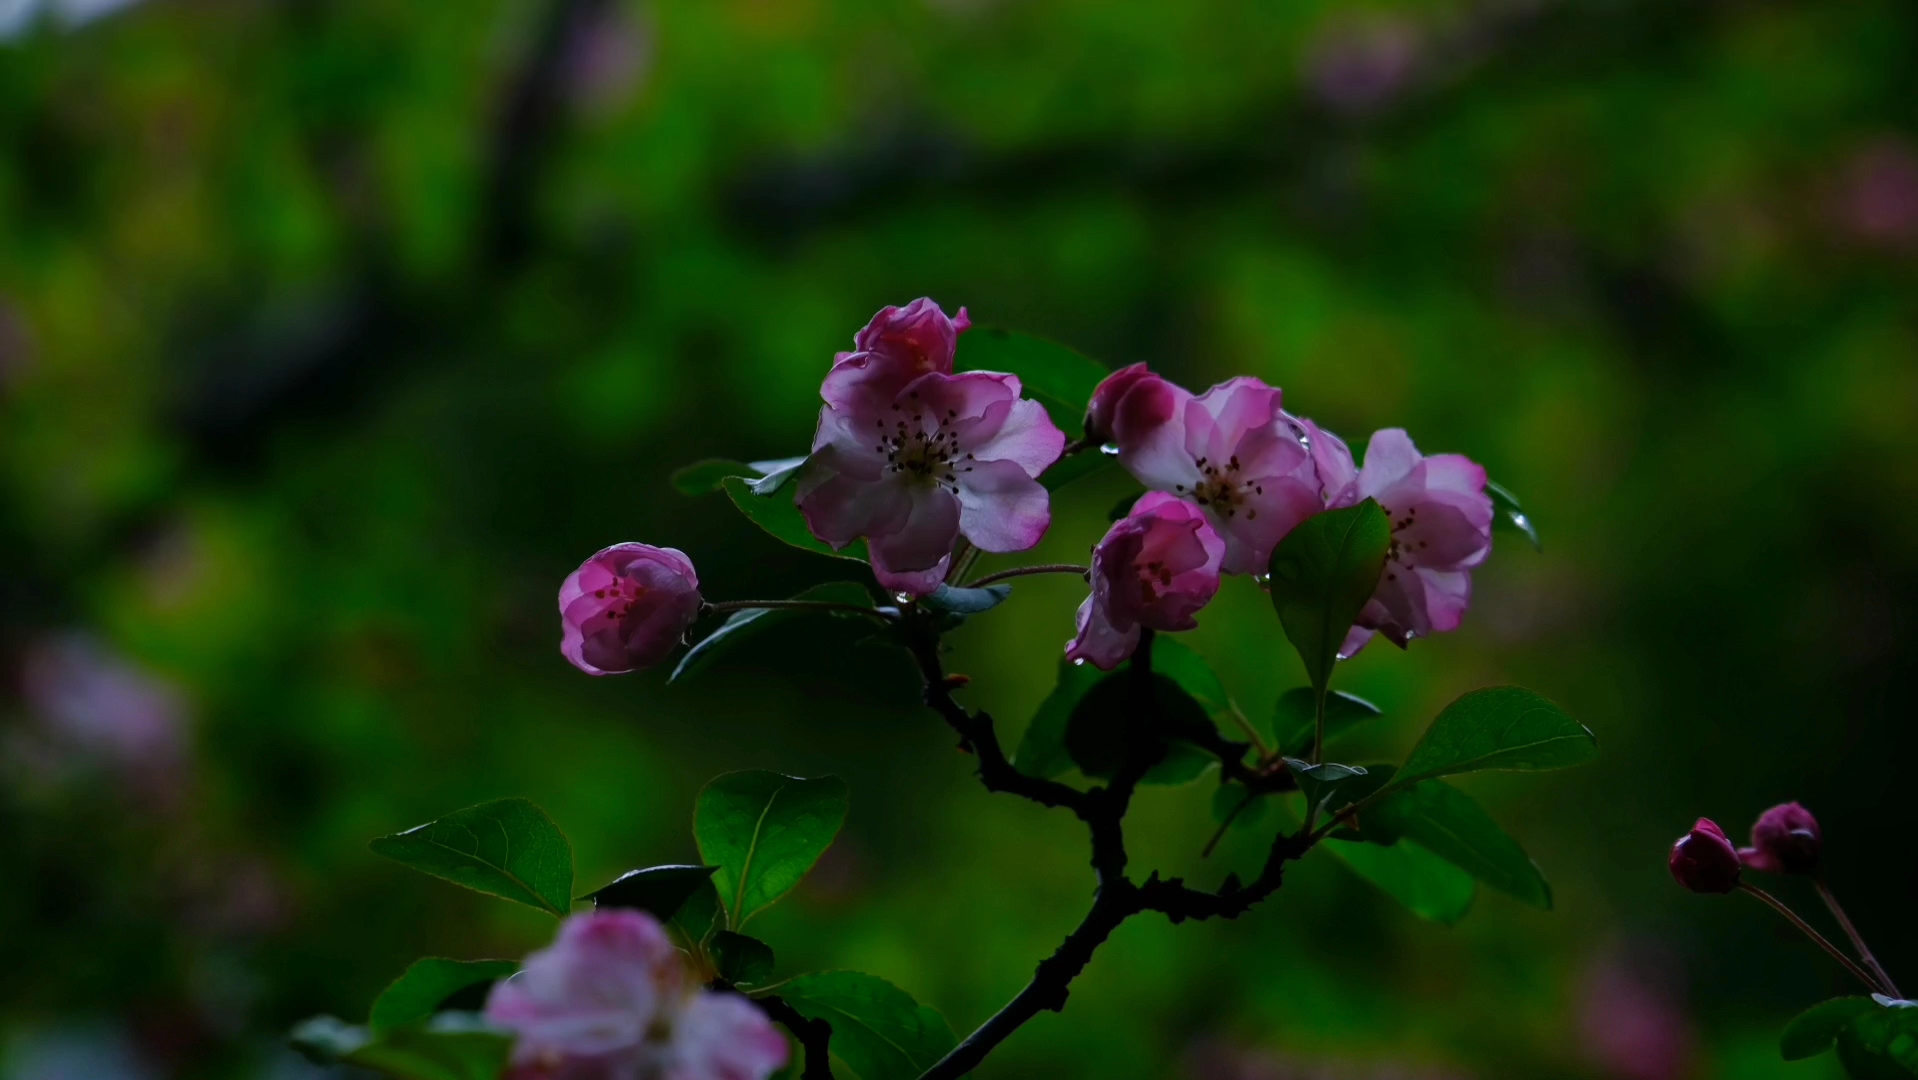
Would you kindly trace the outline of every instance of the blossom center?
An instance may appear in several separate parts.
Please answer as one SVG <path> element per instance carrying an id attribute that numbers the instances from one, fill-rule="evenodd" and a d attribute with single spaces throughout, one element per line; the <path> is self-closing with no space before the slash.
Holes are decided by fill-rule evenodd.
<path id="1" fill-rule="evenodd" d="M 890 429 L 883 418 L 875 421 L 879 439 L 874 449 L 886 456 L 885 472 L 923 482 L 931 482 L 957 495 L 960 474 L 972 471 L 973 454 L 964 450 L 956 434 L 945 429 L 944 422 L 958 419 L 957 411 L 949 408 L 942 419 L 914 401 L 910 413 L 905 405 L 895 403 L 893 408 L 897 415 Z M 916 391 L 909 398 L 917 399 Z"/>
<path id="2" fill-rule="evenodd" d="M 595 590 L 594 598 L 609 601 L 603 611 L 606 616 L 615 620 L 623 619 L 649 590 L 638 581 L 632 578 L 622 576 L 614 579 L 608 586 Z"/>
<path id="3" fill-rule="evenodd" d="M 1169 590 L 1172 582 L 1172 574 L 1162 561 L 1156 561 L 1134 565 L 1143 603 L 1150 604 L 1155 602 L 1161 597 L 1161 590 Z"/>
<path id="4" fill-rule="evenodd" d="M 1203 457 L 1196 459 L 1195 464 L 1203 479 L 1189 490 L 1185 484 L 1175 485 L 1175 493 L 1189 496 L 1198 504 L 1227 519 L 1234 518 L 1243 508 L 1249 521 L 1257 518 L 1257 508 L 1243 506 L 1251 496 L 1263 494 L 1262 484 L 1242 477 L 1239 459 L 1235 455 L 1222 464 Z"/>
<path id="5" fill-rule="evenodd" d="M 1389 541 L 1386 559 L 1388 566 L 1384 574 L 1384 580 L 1395 580 L 1397 575 L 1390 563 L 1411 570 L 1410 556 L 1418 550 L 1429 546 L 1429 542 L 1422 540 L 1414 542 L 1408 539 L 1402 540 L 1398 534 L 1416 524 L 1416 507 L 1410 508 L 1402 518 L 1388 507 L 1379 504 L 1388 517 L 1393 535 Z"/>

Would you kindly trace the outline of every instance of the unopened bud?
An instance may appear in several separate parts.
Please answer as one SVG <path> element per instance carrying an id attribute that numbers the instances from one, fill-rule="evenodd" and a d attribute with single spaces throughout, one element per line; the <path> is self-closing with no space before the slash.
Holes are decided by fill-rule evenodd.
<path id="1" fill-rule="evenodd" d="M 1700 818 L 1689 833 L 1679 839 L 1672 848 L 1668 865 L 1673 878 L 1690 891 L 1704 893 L 1730 893 L 1739 884 L 1740 864 L 1738 853 L 1722 829 L 1709 819 Z"/>
<path id="2" fill-rule="evenodd" d="M 1821 832 L 1815 817 L 1797 802 L 1776 805 L 1763 813 L 1752 827 L 1752 847 L 1740 849 L 1738 854 L 1744 866 L 1763 872 L 1809 874 L 1816 871 L 1821 847 Z"/>

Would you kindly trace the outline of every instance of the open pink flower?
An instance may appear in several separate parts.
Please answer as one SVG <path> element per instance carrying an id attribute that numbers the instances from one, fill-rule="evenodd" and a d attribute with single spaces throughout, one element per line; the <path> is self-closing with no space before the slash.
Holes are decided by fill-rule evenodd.
<path id="1" fill-rule="evenodd" d="M 936 302 L 922 297 L 903 307 L 888 306 L 880 310 L 855 337 L 855 351 L 839 353 L 822 386 L 822 395 L 830 407 L 843 408 L 856 398 L 867 397 L 889 404 L 909 381 L 927 373 L 952 374 L 958 335 L 970 327 L 970 320 L 963 306 L 955 317 L 948 318 Z"/>
<path id="2" fill-rule="evenodd" d="M 580 566 L 562 585 L 558 600 L 563 626 L 562 654 L 577 667 L 593 676 L 615 674 L 656 666 L 672 652 L 697 617 L 702 603 L 694 566 L 681 551 L 637 543 L 622 543 L 601 550 Z"/>
<path id="3" fill-rule="evenodd" d="M 1413 638 L 1457 629 L 1471 600 L 1471 571 L 1491 553 L 1494 507 L 1485 492 L 1485 469 L 1459 454 L 1421 455 L 1403 429 L 1387 429 L 1374 433 L 1367 447 L 1363 469 L 1355 469 L 1350 451 L 1340 439 L 1305 419 L 1300 421 L 1320 476 L 1328 509 L 1351 506 L 1371 496 L 1390 517 L 1393 535 L 1380 585 L 1345 640 L 1341 653 L 1353 656 L 1377 631 L 1402 647 Z"/>
<path id="4" fill-rule="evenodd" d="M 814 535 L 838 548 L 866 536 L 876 577 L 885 587 L 920 596 L 934 591 L 943 580 L 956 539 L 962 535 L 987 552 L 1023 551 L 1039 542 L 1050 522 L 1049 495 L 1035 478 L 1059 457 L 1066 439 L 1038 403 L 1020 398 L 1021 382 L 1013 375 L 979 372 L 953 375 L 931 370 L 884 396 L 877 376 L 835 399 L 830 378 L 811 457 L 799 480 L 796 501 Z"/>
<path id="5" fill-rule="evenodd" d="M 1227 573 L 1264 573 L 1276 543 L 1301 520 L 1324 508 L 1312 462 L 1294 424 L 1281 407 L 1281 391 L 1249 376 L 1230 380 L 1197 397 L 1155 376 L 1134 380 L 1120 396 L 1113 413 L 1113 434 L 1119 446 L 1121 463 L 1147 487 L 1186 499 L 1200 507 L 1227 545 L 1222 569 Z"/>
<path id="6" fill-rule="evenodd" d="M 674 1021 L 662 1076 L 664 1080 L 760 1080 L 786 1064 L 790 1052 L 786 1039 L 777 1032 L 760 1009 L 738 994 L 701 992 L 689 999 Z"/>
<path id="7" fill-rule="evenodd" d="M 1078 635 L 1067 647 L 1067 657 L 1110 671 L 1126 659 L 1137 645 L 1142 627 L 1175 632 L 1195 628 L 1194 614 L 1210 602 L 1220 586 L 1220 566 L 1227 547 L 1198 508 L 1171 495 L 1154 492 L 1141 497 L 1128 516 L 1115 523 L 1093 551 L 1091 593 L 1077 612 Z"/>
<path id="8" fill-rule="evenodd" d="M 562 925 L 554 944 L 527 957 L 520 972 L 492 987 L 484 1012 L 489 1021 L 516 1034 L 509 1080 L 761 1080 L 786 1063 L 787 1045 L 760 1011 L 738 995 L 707 992 L 691 984 L 682 958 L 654 917 L 640 911 L 618 910 L 571 915 Z"/>

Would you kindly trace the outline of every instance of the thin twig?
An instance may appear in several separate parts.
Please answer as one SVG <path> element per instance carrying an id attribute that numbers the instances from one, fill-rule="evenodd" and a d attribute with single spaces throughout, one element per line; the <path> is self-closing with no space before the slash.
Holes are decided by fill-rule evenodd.
<path id="1" fill-rule="evenodd" d="M 772 1019 L 788 1029 L 804 1051 L 805 1059 L 801 1080 L 835 1080 L 831 1070 L 829 1045 L 832 1032 L 830 1023 L 822 1019 L 808 1019 L 787 1001 L 775 995 L 754 998 L 755 1003 Z"/>
<path id="2" fill-rule="evenodd" d="M 1903 997 L 1886 971 L 1875 957 L 1822 877 L 1815 879 L 1816 889 L 1827 907 L 1853 944 L 1864 963 L 1893 997 Z"/>
<path id="3" fill-rule="evenodd" d="M 1788 906 L 1767 892 L 1755 886 L 1741 882 L 1737 887 L 1768 905 L 1788 920 L 1816 944 L 1838 961 L 1872 992 L 1891 993 L 1890 986 L 1882 985 L 1810 925 Z"/>
<path id="4" fill-rule="evenodd" d="M 854 604 L 826 601 L 798 600 L 745 600 L 741 601 L 707 602 L 702 609 L 707 613 L 722 613 L 758 609 L 786 609 L 832 611 L 852 613 L 874 618 L 885 623 L 895 622 L 895 616 L 876 608 Z"/>
<path id="5" fill-rule="evenodd" d="M 1000 581 L 1023 576 L 1054 573 L 1068 573 L 1083 577 L 1089 576 L 1090 572 L 1088 567 L 1071 564 L 1045 564 L 1014 568 L 990 574 L 968 583 L 967 587 L 976 588 Z"/>

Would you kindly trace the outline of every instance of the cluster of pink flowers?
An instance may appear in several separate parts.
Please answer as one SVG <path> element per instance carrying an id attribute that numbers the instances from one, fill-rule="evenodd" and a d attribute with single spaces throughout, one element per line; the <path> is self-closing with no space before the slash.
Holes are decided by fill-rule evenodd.
<path id="1" fill-rule="evenodd" d="M 1066 646 L 1070 657 L 1110 670 L 1127 656 L 1142 628 L 1186 631 L 1219 588 L 1221 574 L 1263 574 L 1279 541 L 1308 516 L 1374 499 L 1390 516 L 1394 536 L 1380 586 L 1344 643 L 1348 657 L 1378 633 L 1397 643 L 1457 628 L 1470 601 L 1470 572 L 1489 555 L 1494 514 L 1483 468 L 1458 455 L 1422 455 L 1402 429 L 1374 434 L 1360 467 L 1342 440 L 1283 408 L 1281 391 L 1252 377 L 1234 378 L 1195 396 L 1139 364 L 1111 374 L 1092 394 L 1083 444 L 1113 443 L 1120 462 L 1150 493 L 1094 547 L 1091 594 L 1078 613 L 1078 635 Z M 1038 544 L 1050 525 L 1049 494 L 1038 478 L 1066 451 L 1067 439 L 1012 374 L 954 371 L 957 341 L 970 324 L 965 310 L 950 318 L 929 298 L 880 311 L 826 374 L 813 450 L 798 478 L 795 501 L 813 535 L 837 549 L 864 538 L 878 583 L 902 595 L 927 596 L 947 580 L 960 541 L 993 554 L 1024 551 Z M 663 661 L 701 612 L 696 575 L 681 552 L 624 543 L 598 553 L 569 578 L 561 593 L 565 656 L 588 673 L 606 675 Z"/>
<path id="2" fill-rule="evenodd" d="M 643 912 L 623 910 L 573 915 L 564 922 L 552 946 L 528 955 L 519 973 L 495 985 L 484 1008 L 488 1021 L 517 1035 L 508 1080 L 762 1080 L 788 1062 L 789 1046 L 761 1011 L 741 995 L 709 991 L 693 985 L 682 958 L 657 921 Z"/>

